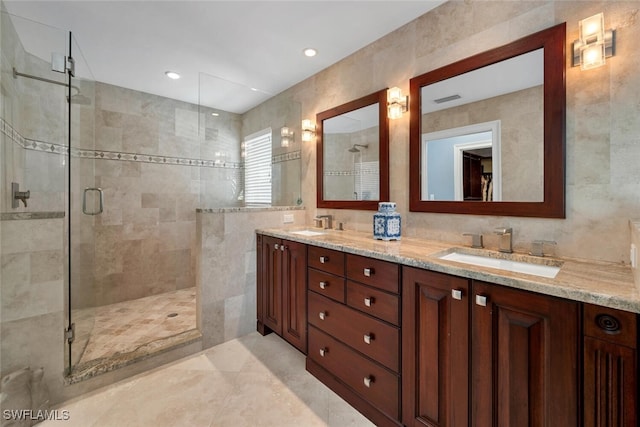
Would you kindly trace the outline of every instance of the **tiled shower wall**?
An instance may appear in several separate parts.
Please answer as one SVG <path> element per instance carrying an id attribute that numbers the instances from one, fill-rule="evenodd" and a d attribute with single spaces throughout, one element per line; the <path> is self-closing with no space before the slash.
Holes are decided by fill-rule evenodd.
<path id="1" fill-rule="evenodd" d="M 195 209 L 201 205 L 200 197 L 204 187 L 207 202 L 217 206 L 235 205 L 234 185 L 239 184 L 241 171 L 239 161 L 240 117 L 229 113 L 216 119 L 198 110 L 198 106 L 106 84 L 96 82 L 96 141 L 94 149 L 96 185 L 104 190 L 104 213 L 95 217 L 95 279 L 93 291 L 86 294 L 95 296 L 100 305 L 113 303 L 195 286 Z"/>

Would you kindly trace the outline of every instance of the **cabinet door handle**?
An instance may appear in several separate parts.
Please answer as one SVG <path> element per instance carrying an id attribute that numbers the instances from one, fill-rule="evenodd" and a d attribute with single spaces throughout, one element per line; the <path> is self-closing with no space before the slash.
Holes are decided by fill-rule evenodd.
<path id="1" fill-rule="evenodd" d="M 372 297 L 366 297 L 365 299 L 364 297 L 364 302 L 365 306 L 370 307 L 374 302 L 374 298 Z"/>
<path id="2" fill-rule="evenodd" d="M 365 343 L 367 344 L 371 344 L 371 342 L 374 338 L 374 335 L 370 333 L 369 334 L 365 334 L 363 338 Z"/>
<path id="3" fill-rule="evenodd" d="M 462 291 L 457 289 L 452 289 L 452 298 L 458 300 L 462 300 Z"/>
<path id="4" fill-rule="evenodd" d="M 321 320 L 325 320 L 326 316 L 327 318 L 327 313 L 323 311 L 319 313 L 319 317 Z"/>
<path id="5" fill-rule="evenodd" d="M 482 295 L 476 295 L 476 304 L 480 306 L 486 306 L 487 304 L 487 297 Z"/>
<path id="6" fill-rule="evenodd" d="M 286 248 L 284 245 L 283 246 L 282 244 L 280 248 L 282 252 L 284 252 Z"/>
<path id="7" fill-rule="evenodd" d="M 321 357 L 325 357 L 325 355 L 328 351 L 328 349 L 326 348 L 320 348 L 319 353 Z"/>
<path id="8" fill-rule="evenodd" d="M 372 268 L 364 268 L 363 274 L 365 275 L 363 276 L 370 277 L 375 273 L 375 270 Z"/>
<path id="9" fill-rule="evenodd" d="M 325 289 L 328 287 L 328 282 L 321 281 L 320 283 L 319 281 L 319 287 L 324 290 Z"/>
<path id="10" fill-rule="evenodd" d="M 329 261 L 329 257 L 325 256 L 320 256 L 320 263 L 324 264 L 328 262 Z"/>
<path id="11" fill-rule="evenodd" d="M 279 244 L 274 244 L 274 249 L 277 250 L 279 249 Z"/>
<path id="12" fill-rule="evenodd" d="M 372 376 L 368 376 L 363 379 L 364 385 L 368 388 L 370 388 L 373 382 L 374 382 L 374 378 Z"/>

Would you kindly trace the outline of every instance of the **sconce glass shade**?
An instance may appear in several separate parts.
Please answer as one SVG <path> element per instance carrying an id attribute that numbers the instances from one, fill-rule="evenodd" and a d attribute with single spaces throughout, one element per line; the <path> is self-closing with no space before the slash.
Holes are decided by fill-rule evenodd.
<path id="1" fill-rule="evenodd" d="M 601 43 L 594 43 L 586 46 L 582 49 L 580 54 L 581 62 L 581 69 L 586 70 L 604 65 L 606 61 L 605 58 L 605 46 L 603 42 Z"/>
<path id="2" fill-rule="evenodd" d="M 402 117 L 403 113 L 403 108 L 401 104 L 398 103 L 388 104 L 388 118 L 391 119 L 397 119 Z"/>
<path id="3" fill-rule="evenodd" d="M 302 135 L 301 137 L 303 142 L 308 142 L 312 141 L 315 134 L 315 124 L 309 119 L 306 119 L 302 120 Z"/>
<path id="4" fill-rule="evenodd" d="M 393 87 L 388 90 L 387 99 L 389 104 L 394 103 L 399 103 L 403 101 L 402 90 L 398 87 Z"/>
<path id="5" fill-rule="evenodd" d="M 603 13 L 597 14 L 579 21 L 579 39 L 584 44 L 589 44 L 598 42 L 603 43 L 604 41 L 604 17 Z"/>

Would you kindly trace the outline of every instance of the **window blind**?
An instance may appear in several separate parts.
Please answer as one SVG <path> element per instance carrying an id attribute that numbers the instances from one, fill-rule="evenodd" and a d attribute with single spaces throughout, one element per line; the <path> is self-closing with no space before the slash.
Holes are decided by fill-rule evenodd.
<path id="1" fill-rule="evenodd" d="M 245 149 L 245 164 L 244 171 L 245 193 L 245 203 L 250 204 L 271 204 L 272 200 L 271 170 L 272 148 L 272 132 L 270 128 L 246 137 L 244 141 Z"/>

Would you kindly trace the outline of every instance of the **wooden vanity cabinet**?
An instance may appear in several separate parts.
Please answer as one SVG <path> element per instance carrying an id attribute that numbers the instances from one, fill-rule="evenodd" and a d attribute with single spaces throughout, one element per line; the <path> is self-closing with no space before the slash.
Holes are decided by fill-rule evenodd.
<path id="1" fill-rule="evenodd" d="M 279 335 L 301 351 L 306 354 L 307 350 L 306 280 L 307 270 L 306 256 L 307 248 L 304 244 L 257 234 L 258 269 L 257 274 L 257 329 L 263 336 L 272 331 Z"/>
<path id="2" fill-rule="evenodd" d="M 310 246 L 308 259 L 309 271 L 308 314 L 309 328 L 309 351 L 306 364 L 307 370 L 319 379 L 367 417 L 378 426 L 400 426 L 401 393 L 400 360 L 400 324 L 399 265 L 356 255 L 330 252 L 326 249 Z"/>
<path id="3" fill-rule="evenodd" d="M 583 427 L 637 427 L 638 421 L 638 316 L 633 313 L 587 304 L 583 304 Z"/>
<path id="4" fill-rule="evenodd" d="M 403 270 L 403 330 L 402 334 L 403 360 L 403 423 L 408 426 L 578 426 L 578 304 L 561 299 L 409 267 Z"/>

